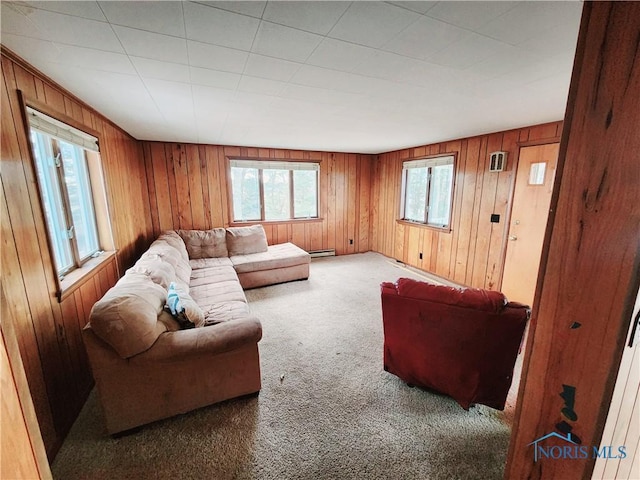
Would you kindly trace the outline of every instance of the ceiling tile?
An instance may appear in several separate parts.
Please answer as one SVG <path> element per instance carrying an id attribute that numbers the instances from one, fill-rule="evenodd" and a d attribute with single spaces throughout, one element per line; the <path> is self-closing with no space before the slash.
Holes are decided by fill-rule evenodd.
<path id="1" fill-rule="evenodd" d="M 547 56 L 553 56 L 560 52 L 571 52 L 575 51 L 577 41 L 579 26 L 579 21 L 575 21 L 573 25 L 564 24 L 544 30 L 534 37 L 517 45 L 519 48 L 536 54 Z"/>
<path id="2" fill-rule="evenodd" d="M 349 8 L 332 29 L 328 35 L 330 37 L 372 47 L 380 47 L 386 43 L 409 25 L 420 18 L 420 14 L 395 6 L 380 2 L 353 2 Z"/>
<path id="3" fill-rule="evenodd" d="M 311 99 L 315 103 L 338 105 L 342 106 L 348 104 L 353 104 L 360 96 L 358 94 L 343 92 L 321 88 L 311 87 L 300 85 L 289 84 L 281 96 L 284 98 L 288 98 L 302 100 L 307 100 Z"/>
<path id="4" fill-rule="evenodd" d="M 505 1 L 444 1 L 439 3 L 427 12 L 428 16 L 460 27 L 472 30 L 479 28 L 513 8 L 519 2 Z"/>
<path id="5" fill-rule="evenodd" d="M 197 1 L 193 2 L 233 12 L 258 18 L 262 18 L 263 13 L 267 2 L 263 1 L 247 1 L 237 0 L 235 1 Z"/>
<path id="6" fill-rule="evenodd" d="M 402 80 L 419 60 L 417 60 L 387 52 L 379 51 L 376 54 L 359 62 L 352 68 L 352 73 L 384 79 L 398 80 Z"/>
<path id="7" fill-rule="evenodd" d="M 457 41 L 470 35 L 468 31 L 441 21 L 427 17 L 424 17 L 419 20 L 408 27 L 397 36 L 384 45 L 383 49 L 388 51 L 421 59 L 424 59 Z"/>
<path id="8" fill-rule="evenodd" d="M 240 74 L 195 67 L 191 67 L 191 81 L 193 84 L 209 86 L 219 88 L 235 90 L 240 80 Z"/>
<path id="9" fill-rule="evenodd" d="M 48 40 L 60 43 L 121 53 L 123 52 L 121 45 L 108 23 L 42 10 L 35 9 L 26 15 L 46 36 Z"/>
<path id="10" fill-rule="evenodd" d="M 324 88 L 346 92 L 355 93 L 365 93 L 377 89 L 385 81 L 369 77 L 308 65 L 303 65 L 290 81 L 290 83 L 315 87 Z"/>
<path id="11" fill-rule="evenodd" d="M 199 85 L 193 85 L 192 91 L 193 101 L 196 111 L 200 112 L 211 111 L 224 111 L 225 113 L 232 108 L 235 95 L 235 92 L 231 90 Z"/>
<path id="12" fill-rule="evenodd" d="M 463 39 L 436 53 L 428 57 L 427 61 L 441 65 L 462 69 L 477 63 L 489 57 L 509 51 L 510 45 L 498 41 L 490 38 L 473 33 L 471 33 Z"/>
<path id="13" fill-rule="evenodd" d="M 104 12 L 110 23 L 149 31 L 157 33 L 182 37 L 185 37 L 182 3 L 177 1 L 120 1 L 116 2 L 110 1 L 101 1 L 100 6 Z"/>
<path id="14" fill-rule="evenodd" d="M 386 3 L 388 3 L 408 9 L 422 14 L 426 13 L 438 3 L 440 3 L 436 1 L 391 1 Z"/>
<path id="15" fill-rule="evenodd" d="M 189 68 L 187 65 L 161 61 L 139 57 L 129 56 L 137 71 L 141 77 L 180 82 L 190 82 L 190 75 Z"/>
<path id="16" fill-rule="evenodd" d="M 154 33 L 122 26 L 112 26 L 122 44 L 127 54 L 135 56 L 165 61 L 182 64 L 187 63 L 187 53 L 186 40 L 171 36 Z"/>
<path id="17" fill-rule="evenodd" d="M 99 71 L 106 71 L 126 74 L 135 75 L 136 71 L 133 66 L 127 55 L 69 45 L 56 44 L 60 52 L 55 62 L 67 65 L 82 67 Z"/>
<path id="18" fill-rule="evenodd" d="M 23 11 L 28 11 L 35 8 L 89 19 L 101 21 L 107 21 L 97 2 L 93 1 L 72 2 L 68 1 L 26 1 L 24 2 L 15 2 L 16 6 Z"/>
<path id="19" fill-rule="evenodd" d="M 282 93 L 287 84 L 287 83 L 280 81 L 244 75 L 243 74 L 238 86 L 238 91 L 267 95 L 274 95 L 276 96 Z"/>
<path id="20" fill-rule="evenodd" d="M 321 36 L 268 22 L 262 21 L 255 39 L 252 51 L 256 53 L 287 60 L 302 62 L 308 58 L 309 56 L 322 40 Z"/>
<path id="21" fill-rule="evenodd" d="M 0 2 L 1 16 L 0 14 L 1 27 L 0 29 L 3 39 L 5 34 L 12 34 L 35 38 L 46 39 L 47 37 L 45 33 L 39 29 L 37 25 L 33 22 L 12 4 L 5 2 Z"/>
<path id="22" fill-rule="evenodd" d="M 491 56 L 469 67 L 464 73 L 473 73 L 486 78 L 492 78 L 504 75 L 514 71 L 520 71 L 530 66 L 536 69 L 544 68 L 541 56 L 531 54 L 517 47 L 509 46 L 506 49 L 498 54 Z"/>
<path id="23" fill-rule="evenodd" d="M 251 47 L 253 39 L 260 23 L 258 19 L 195 3 L 183 3 L 187 38 L 199 41 L 248 51 Z"/>
<path id="24" fill-rule="evenodd" d="M 258 77 L 287 82 L 297 71 L 301 65 L 297 63 L 250 53 L 244 72 L 245 74 Z"/>
<path id="25" fill-rule="evenodd" d="M 329 68 L 342 71 L 350 71 L 357 62 L 371 58 L 376 53 L 375 49 L 333 39 L 325 38 L 305 63 L 309 64 Z"/>
<path id="26" fill-rule="evenodd" d="M 47 41 L 34 38 L 24 37 L 3 32 L 2 33 L 2 45 L 8 48 L 38 68 L 45 62 L 49 62 L 58 58 L 61 52 L 59 47 L 52 42 Z"/>
<path id="27" fill-rule="evenodd" d="M 579 23 L 582 2 L 577 1 L 539 2 L 532 1 L 530 2 L 520 2 L 513 8 L 501 16 L 488 23 L 478 30 L 478 32 L 501 41 L 515 45 L 522 43 L 539 35 L 541 31 L 563 24 L 575 25 L 575 21 Z"/>
<path id="28" fill-rule="evenodd" d="M 187 41 L 189 63 L 191 66 L 207 68 L 214 70 L 236 73 L 242 73 L 249 54 L 242 51 L 194 41 Z"/>
<path id="29" fill-rule="evenodd" d="M 262 19 L 310 32 L 325 35 L 330 31 L 349 6 L 350 2 L 334 1 L 269 1 Z"/>

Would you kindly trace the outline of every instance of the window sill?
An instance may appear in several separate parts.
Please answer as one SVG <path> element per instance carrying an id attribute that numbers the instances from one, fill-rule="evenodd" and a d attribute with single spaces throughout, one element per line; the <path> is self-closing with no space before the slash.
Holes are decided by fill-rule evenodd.
<path id="1" fill-rule="evenodd" d="M 431 230 L 444 233 L 451 233 L 451 229 L 450 226 L 444 227 L 439 227 L 432 225 L 425 224 L 401 219 L 398 219 L 395 221 L 399 224 L 401 224 Z"/>
<path id="2" fill-rule="evenodd" d="M 323 218 L 304 218 L 284 220 L 273 220 L 271 221 L 267 220 L 263 221 L 259 220 L 251 221 L 247 221 L 231 222 L 230 225 L 231 227 L 240 226 L 244 226 L 260 224 L 277 225 L 281 224 L 304 223 L 317 223 L 323 222 Z"/>
<path id="3" fill-rule="evenodd" d="M 116 251 L 108 251 L 95 258 L 88 260 L 83 266 L 68 273 L 63 279 L 59 281 L 59 290 L 57 294 L 58 301 L 61 302 L 70 296 L 73 292 L 79 288 L 109 264 L 113 260 L 115 259 Z"/>

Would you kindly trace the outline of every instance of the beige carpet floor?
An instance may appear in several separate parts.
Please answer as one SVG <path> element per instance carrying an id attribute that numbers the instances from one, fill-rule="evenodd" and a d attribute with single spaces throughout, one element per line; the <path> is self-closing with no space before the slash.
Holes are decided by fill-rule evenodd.
<path id="1" fill-rule="evenodd" d="M 313 259 L 309 280 L 255 289 L 246 292 L 252 311 L 262 320 L 264 333 L 260 346 L 263 387 L 260 396 L 229 401 L 146 426 L 137 432 L 116 439 L 105 435 L 97 394 L 93 391 L 52 466 L 54 479 L 481 479 L 485 480 L 502 478 L 510 434 L 509 414 L 478 405 L 466 412 L 448 397 L 410 387 L 382 369 L 382 330 L 379 285 L 382 281 L 393 281 L 402 276 L 421 278 L 412 272 L 375 253 Z"/>

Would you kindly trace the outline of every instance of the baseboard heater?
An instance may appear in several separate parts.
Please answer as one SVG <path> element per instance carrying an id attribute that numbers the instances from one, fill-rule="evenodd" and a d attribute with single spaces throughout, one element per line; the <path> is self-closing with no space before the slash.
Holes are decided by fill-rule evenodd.
<path id="1" fill-rule="evenodd" d="M 335 249 L 328 249 L 324 250 L 318 250 L 310 251 L 309 253 L 312 258 L 318 257 L 335 256 Z"/>

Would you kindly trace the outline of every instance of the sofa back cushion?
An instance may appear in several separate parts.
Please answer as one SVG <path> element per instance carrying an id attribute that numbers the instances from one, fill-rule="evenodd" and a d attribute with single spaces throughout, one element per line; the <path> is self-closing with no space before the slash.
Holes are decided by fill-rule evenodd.
<path id="1" fill-rule="evenodd" d="M 190 259 L 212 258 L 227 257 L 228 255 L 226 240 L 226 233 L 224 228 L 216 228 L 209 230 L 178 230 L 177 233 L 183 240 Z"/>
<path id="2" fill-rule="evenodd" d="M 164 239 L 158 239 L 152 243 L 149 249 L 142 255 L 141 259 L 152 257 L 159 257 L 163 260 L 171 264 L 175 270 L 177 280 L 187 284 L 189 284 L 191 273 L 191 267 L 189 263 L 188 256 L 186 249 L 184 251 L 184 255 L 177 249 L 170 244 Z"/>
<path id="3" fill-rule="evenodd" d="M 499 313 L 503 309 L 507 302 L 506 297 L 500 292 L 481 289 L 469 288 L 457 288 L 429 283 L 406 278 L 400 278 L 396 283 L 397 292 L 400 296 L 466 308 L 470 308 L 487 312 Z"/>
<path id="4" fill-rule="evenodd" d="M 226 240 L 229 256 L 244 255 L 255 253 L 266 252 L 268 249 L 266 234 L 262 225 L 253 225 L 246 227 L 231 227 L 226 229 Z"/>
<path id="5" fill-rule="evenodd" d="M 163 241 L 167 243 L 177 250 L 185 261 L 189 261 L 189 256 L 186 247 L 185 243 L 181 237 L 174 231 L 170 230 L 171 231 L 165 231 L 158 237 L 157 241 Z"/>
<path id="6" fill-rule="evenodd" d="M 155 283 L 145 274 L 131 272 L 124 277 L 112 288 L 93 306 L 90 316 L 90 325 L 97 336 L 107 343 L 123 358 L 128 358 L 147 350 L 152 346 L 160 334 L 167 330 L 166 324 L 158 321 L 158 314 L 162 311 L 166 297 L 166 291 L 162 286 Z"/>
<path id="7" fill-rule="evenodd" d="M 125 274 L 134 273 L 147 275 L 153 282 L 167 289 L 172 282 L 176 281 L 176 275 L 175 266 L 168 261 L 162 259 L 159 255 L 154 254 L 150 254 L 139 259 L 134 266 L 127 270 Z"/>

